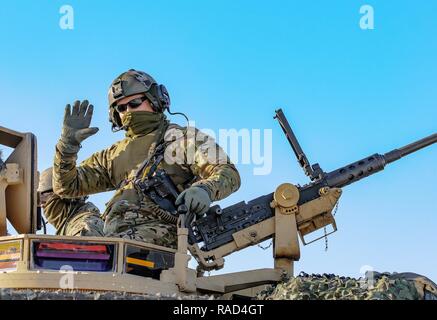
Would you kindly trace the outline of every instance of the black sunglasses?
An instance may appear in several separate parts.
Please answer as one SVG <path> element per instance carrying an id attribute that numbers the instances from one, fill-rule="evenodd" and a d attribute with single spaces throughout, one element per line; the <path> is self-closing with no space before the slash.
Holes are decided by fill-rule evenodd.
<path id="1" fill-rule="evenodd" d="M 138 108 L 147 98 L 145 97 L 138 97 L 140 98 L 136 98 L 130 101 L 125 104 L 119 104 L 114 106 L 115 110 L 120 113 L 122 113 L 126 111 L 129 106 L 132 109 Z"/>

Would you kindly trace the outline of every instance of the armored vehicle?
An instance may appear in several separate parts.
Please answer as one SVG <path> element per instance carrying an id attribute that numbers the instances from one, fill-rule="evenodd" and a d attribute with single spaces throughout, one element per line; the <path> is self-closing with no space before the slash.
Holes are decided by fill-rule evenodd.
<path id="1" fill-rule="evenodd" d="M 205 216 L 195 221 L 189 212 L 180 211 L 176 218 L 178 227 L 178 249 L 173 249 L 136 241 L 113 238 L 53 236 L 36 232 L 43 229 L 43 221 L 38 199 L 37 142 L 34 134 L 17 132 L 0 126 L 0 144 L 12 148 L 12 152 L 6 160 L 0 162 L 0 288 L 57 290 L 62 289 L 121 292 L 136 294 L 189 295 L 211 295 L 222 298 L 237 296 L 253 297 L 268 285 L 278 283 L 285 275 L 293 276 L 293 262 L 300 259 L 299 238 L 304 245 L 319 239 L 307 240 L 307 236 L 314 232 L 332 226 L 322 238 L 337 230 L 333 212 L 342 193 L 342 188 L 384 169 L 386 165 L 418 150 L 437 142 L 437 133 L 404 147 L 382 154 L 372 155 L 328 173 L 324 172 L 318 164 L 311 165 L 302 149 L 282 111 L 277 109 L 276 117 L 290 143 L 300 165 L 311 181 L 303 186 L 287 183 L 280 184 L 275 191 L 247 202 L 241 202 L 226 208 L 212 206 Z M 273 239 L 274 268 L 206 276 L 203 271 L 222 269 L 224 265 L 224 257 L 250 246 L 256 245 L 269 238 Z M 7 235 L 7 220 L 13 227 L 19 235 Z M 189 268 L 188 262 L 193 256 L 198 262 L 197 270 Z"/>

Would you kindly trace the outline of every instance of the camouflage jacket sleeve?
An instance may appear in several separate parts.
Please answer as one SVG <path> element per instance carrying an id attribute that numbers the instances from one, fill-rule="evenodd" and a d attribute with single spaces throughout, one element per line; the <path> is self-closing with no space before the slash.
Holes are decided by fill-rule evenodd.
<path id="1" fill-rule="evenodd" d="M 71 205 L 54 193 L 49 200 L 44 208 L 44 214 L 48 222 L 55 227 L 57 231 L 63 226 L 68 218 L 71 211 Z"/>
<path id="2" fill-rule="evenodd" d="M 185 165 L 188 165 L 193 174 L 197 177 L 196 181 L 191 185 L 205 188 L 209 193 L 212 201 L 217 201 L 225 198 L 239 189 L 241 182 L 240 176 L 234 164 L 232 164 L 229 158 L 224 151 L 211 137 L 196 129 L 191 128 L 185 135 L 185 144 L 177 146 L 185 150 L 183 151 Z"/>
<path id="3" fill-rule="evenodd" d="M 110 164 L 109 156 L 110 148 L 96 153 L 76 167 L 77 155 L 78 150 L 74 150 L 69 146 L 65 145 L 60 141 L 56 146 L 53 175 L 53 188 L 55 193 L 64 198 L 75 198 L 101 192 L 113 190 L 116 189 L 110 178 L 108 171 Z"/>
<path id="4" fill-rule="evenodd" d="M 99 209 L 95 205 L 90 202 L 85 202 L 85 200 L 77 199 L 72 201 L 60 198 L 57 194 L 53 194 L 49 200 L 44 208 L 44 214 L 48 222 L 53 225 L 56 229 L 56 234 L 61 235 L 65 235 L 64 233 L 66 225 L 74 216 L 83 213 L 95 214 L 99 215 Z"/>

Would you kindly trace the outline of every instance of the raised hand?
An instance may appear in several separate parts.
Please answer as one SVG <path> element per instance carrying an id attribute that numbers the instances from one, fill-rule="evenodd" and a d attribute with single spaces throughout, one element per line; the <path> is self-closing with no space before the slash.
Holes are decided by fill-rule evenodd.
<path id="1" fill-rule="evenodd" d="M 65 111 L 62 132 L 61 139 L 64 143 L 75 146 L 79 146 L 84 140 L 98 132 L 99 129 L 95 127 L 89 128 L 93 113 L 93 105 L 90 105 L 88 101 L 84 100 L 83 102 L 75 101 L 72 110 L 70 104 L 67 104 Z"/>

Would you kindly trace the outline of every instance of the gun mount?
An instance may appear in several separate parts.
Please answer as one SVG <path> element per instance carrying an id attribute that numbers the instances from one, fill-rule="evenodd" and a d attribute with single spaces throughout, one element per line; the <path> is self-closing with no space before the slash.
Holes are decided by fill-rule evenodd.
<path id="1" fill-rule="evenodd" d="M 241 202 L 223 209 L 218 206 L 211 207 L 206 216 L 193 223 L 193 230 L 190 237 L 191 251 L 202 267 L 208 270 L 213 269 L 220 269 L 224 263 L 223 257 L 227 255 L 270 238 L 275 237 L 274 255 L 280 265 L 284 266 L 284 271 L 292 274 L 292 262 L 300 258 L 297 236 L 299 235 L 304 246 L 327 236 L 338 230 L 332 213 L 342 193 L 341 188 L 381 171 L 388 164 L 437 142 L 437 133 L 403 147 L 384 154 L 375 154 L 327 173 L 322 170 L 319 164 L 311 165 L 301 147 L 281 109 L 278 109 L 275 116 L 289 141 L 299 163 L 306 175 L 310 177 L 311 182 L 303 186 L 288 184 L 280 185 L 275 192 L 259 197 L 248 202 Z M 333 226 L 332 231 L 321 236 L 307 243 L 305 236 L 329 225 Z M 283 259 L 288 260 L 284 265 Z"/>

